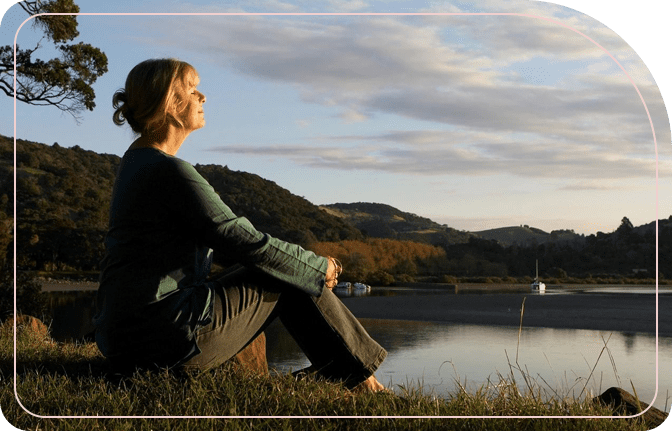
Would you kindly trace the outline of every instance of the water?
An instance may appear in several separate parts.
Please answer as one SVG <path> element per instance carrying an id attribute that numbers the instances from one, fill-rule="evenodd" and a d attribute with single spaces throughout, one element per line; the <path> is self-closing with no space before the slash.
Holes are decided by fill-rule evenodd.
<path id="1" fill-rule="evenodd" d="M 68 291 L 66 292 L 48 292 L 49 303 L 48 305 L 52 319 L 49 329 L 52 338 L 58 341 L 71 341 L 80 339 L 95 330 L 92 321 L 95 311 L 95 305 L 96 291 Z"/>
<path id="2" fill-rule="evenodd" d="M 360 319 L 363 325 L 375 340 L 388 350 L 388 357 L 376 373 L 377 379 L 398 393 L 402 392 L 401 386 L 408 388 L 422 387 L 424 392 L 444 396 L 455 394 L 457 380 L 471 392 L 485 385 L 492 386 L 500 381 L 499 375 L 510 378 L 512 364 L 516 380 L 523 386 L 522 374 L 515 369 L 516 363 L 545 390 L 550 393 L 554 390 L 563 396 L 578 397 L 592 371 L 592 376 L 586 390 L 595 396 L 612 386 L 618 386 L 632 392 L 630 381 L 634 384 L 640 399 L 650 404 L 654 397 L 656 386 L 656 339 L 651 334 L 631 334 L 584 330 L 541 328 L 523 328 L 518 345 L 518 327 L 501 327 L 430 322 Z M 268 365 L 283 373 L 303 368 L 310 364 L 279 323 L 274 323 L 267 331 L 267 340 L 275 338 L 282 340 L 282 347 L 269 343 L 267 349 Z M 672 375 L 669 371 L 672 354 L 672 337 L 660 337 L 659 342 L 659 392 L 653 405 L 662 410 L 665 406 L 666 391 L 672 387 Z M 603 351 L 606 340 L 608 349 Z"/>
<path id="3" fill-rule="evenodd" d="M 642 400 L 650 404 L 656 389 L 656 340 L 653 334 L 546 328 L 524 328 L 518 342 L 518 327 L 487 326 L 429 322 L 361 319 L 362 323 L 372 337 L 388 350 L 389 355 L 376 374 L 380 381 L 400 394 L 403 388 L 422 388 L 424 392 L 444 396 L 456 393 L 456 380 L 470 391 L 500 382 L 499 375 L 509 378 L 516 363 L 543 389 L 572 397 L 580 395 L 590 375 L 586 390 L 596 395 L 614 385 L 632 392 L 631 381 Z M 53 337 L 61 341 L 77 339 L 90 332 L 95 292 L 50 292 L 51 307 L 54 318 L 50 328 Z M 307 367 L 309 362 L 278 321 L 266 330 L 268 365 L 282 373 Z M 658 337 L 658 394 L 652 405 L 669 412 L 668 390 L 672 388 L 672 337 Z M 623 293 L 655 293 L 655 288 L 614 286 L 580 286 L 568 288 L 548 287 L 546 294 L 577 294 L 597 292 Z M 396 288 L 374 289 L 368 296 L 437 294 L 437 289 Z M 666 286 L 659 288 L 659 294 L 671 294 L 672 288 Z M 514 369 L 514 378 L 523 385 L 522 374 Z M 340 291 L 339 296 L 357 295 L 362 293 Z M 439 291 L 449 294 L 460 293 L 443 288 Z"/>

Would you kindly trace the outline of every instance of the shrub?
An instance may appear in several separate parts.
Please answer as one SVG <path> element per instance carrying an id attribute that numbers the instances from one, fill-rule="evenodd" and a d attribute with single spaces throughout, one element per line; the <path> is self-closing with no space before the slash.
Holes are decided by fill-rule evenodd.
<path id="1" fill-rule="evenodd" d="M 390 274 L 382 270 L 377 270 L 368 276 L 367 281 L 369 284 L 379 286 L 389 286 L 395 282 L 395 278 Z"/>
<path id="2" fill-rule="evenodd" d="M 415 281 L 415 280 L 411 275 L 405 274 L 400 274 L 396 276 L 396 283 L 411 283 Z"/>
<path id="3" fill-rule="evenodd" d="M 41 292 L 41 284 L 28 274 L 22 272 L 18 272 L 16 281 L 17 309 L 17 313 L 33 316 L 42 319 L 47 310 L 47 299 L 45 294 Z M 13 315 L 14 305 L 14 281 L 12 268 L 6 265 L 1 272 L 0 279 L 0 322 Z"/>
<path id="4" fill-rule="evenodd" d="M 456 277 L 451 275 L 444 275 L 441 277 L 441 281 L 442 283 L 453 284 L 457 284 L 458 281 Z"/>

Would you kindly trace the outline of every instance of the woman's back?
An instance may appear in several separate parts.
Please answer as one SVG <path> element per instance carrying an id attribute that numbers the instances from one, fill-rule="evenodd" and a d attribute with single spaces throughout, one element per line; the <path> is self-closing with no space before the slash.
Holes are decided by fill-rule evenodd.
<path id="1" fill-rule="evenodd" d="M 94 320 L 97 327 L 97 337 L 106 356 L 144 349 L 150 339 L 175 337 L 175 327 L 180 332 L 179 337 L 186 345 L 194 335 L 190 329 L 207 320 L 211 291 L 204 284 L 210 270 L 211 250 L 200 244 L 187 220 L 181 220 L 185 202 L 179 195 L 180 183 L 190 181 L 181 174 L 183 161 L 154 149 L 134 149 L 126 153 L 119 168 L 111 202 L 109 230 L 105 240 L 106 253 L 101 265 L 100 285 L 98 295 L 98 313 Z"/>

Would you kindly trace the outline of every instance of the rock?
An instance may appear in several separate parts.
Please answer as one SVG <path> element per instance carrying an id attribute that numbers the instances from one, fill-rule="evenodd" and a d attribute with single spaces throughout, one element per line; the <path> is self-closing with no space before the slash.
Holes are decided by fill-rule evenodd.
<path id="1" fill-rule="evenodd" d="M 37 318 L 27 315 L 19 315 L 16 320 L 17 338 L 20 334 L 27 333 L 36 338 L 49 338 L 49 332 L 47 326 Z M 11 332 L 14 324 L 14 320 L 13 317 L 9 317 L 2 325 L 2 333 L 6 331 Z"/>
<path id="2" fill-rule="evenodd" d="M 618 387 L 613 387 L 608 389 L 603 393 L 592 400 L 598 402 L 604 405 L 611 407 L 615 415 L 623 415 L 630 416 L 639 414 L 642 411 L 646 410 L 641 416 L 648 426 L 652 427 L 656 427 L 662 424 L 668 416 L 668 414 L 648 404 L 641 401 L 638 402 L 637 398 L 628 392 Z"/>
<path id="3" fill-rule="evenodd" d="M 269 374 L 268 365 L 266 355 L 266 338 L 264 333 L 262 332 L 250 343 L 234 357 L 234 362 L 243 368 L 260 374 Z"/>

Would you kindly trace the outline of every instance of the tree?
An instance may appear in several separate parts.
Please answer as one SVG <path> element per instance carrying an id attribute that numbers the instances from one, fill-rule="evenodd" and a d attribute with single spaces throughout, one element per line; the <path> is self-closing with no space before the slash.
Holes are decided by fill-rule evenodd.
<path id="1" fill-rule="evenodd" d="M 621 225 L 616 230 L 617 233 L 621 235 L 626 235 L 630 233 L 631 233 L 634 228 L 633 224 L 630 221 L 627 217 L 623 217 L 621 221 Z"/>
<path id="2" fill-rule="evenodd" d="M 623 217 L 621 221 L 621 223 L 620 227 L 622 227 L 626 230 L 630 230 L 634 228 L 633 224 L 630 221 L 627 217 Z"/>
<path id="3" fill-rule="evenodd" d="M 77 123 L 80 119 L 79 113 L 85 109 L 93 111 L 95 94 L 91 85 L 108 70 L 106 55 L 99 49 L 85 43 L 67 44 L 78 36 L 76 15 L 42 15 L 34 18 L 34 26 L 44 31 L 45 35 L 33 48 L 21 49 L 16 45 L 16 99 L 26 103 L 38 106 L 53 106 L 72 115 Z M 19 2 L 20 6 L 31 16 L 46 13 L 79 13 L 79 7 L 71 0 L 36 0 Z M 0 48 L 0 88 L 7 96 L 14 97 L 14 46 L 8 45 Z M 34 58 L 44 37 L 51 41 L 60 53 L 60 58 L 54 58 L 47 61 Z"/>

